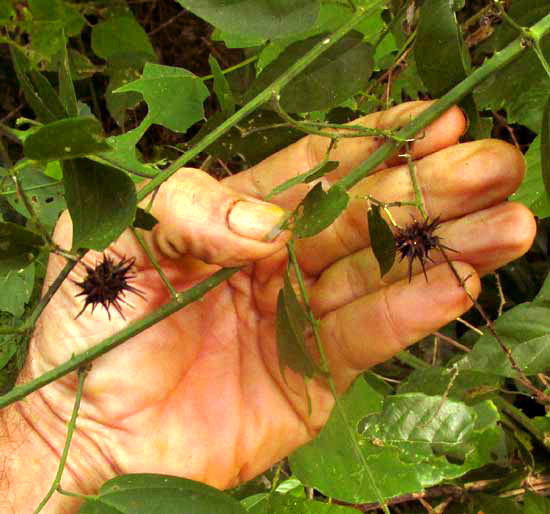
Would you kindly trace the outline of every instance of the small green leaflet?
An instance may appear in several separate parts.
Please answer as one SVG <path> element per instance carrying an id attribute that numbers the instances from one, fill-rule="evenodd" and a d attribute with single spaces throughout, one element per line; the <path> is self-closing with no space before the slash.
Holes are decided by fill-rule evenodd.
<path id="1" fill-rule="evenodd" d="M 349 197 L 346 191 L 342 187 L 337 185 L 333 186 L 326 192 L 322 189 L 322 184 L 318 183 L 306 196 L 299 205 L 293 215 L 297 217 L 292 228 L 295 236 L 299 238 L 310 237 L 320 232 L 331 224 L 347 206 L 349 201 Z"/>
<path id="2" fill-rule="evenodd" d="M 282 494 L 275 492 L 273 494 L 265 493 L 247 498 L 247 511 L 251 514 L 351 514 L 358 514 L 357 510 L 353 508 L 318 501 L 314 501 L 290 495 Z"/>
<path id="3" fill-rule="evenodd" d="M 183 68 L 165 66 L 151 63 L 147 63 L 144 68 L 143 76 L 139 79 L 123 86 L 114 91 L 115 93 L 133 91 L 141 93 L 148 105 L 148 114 L 142 124 L 149 124 L 154 123 L 162 125 L 176 132 L 184 132 L 192 125 L 204 118 L 203 102 L 209 96 L 209 92 L 202 80 Z"/>
<path id="4" fill-rule="evenodd" d="M 75 159 L 64 162 L 63 171 L 65 186 L 65 194 L 68 207 L 73 223 L 73 249 L 86 248 L 102 251 L 122 233 L 134 221 L 137 201 L 134 183 L 127 174 L 117 169 L 85 159 Z"/>
<path id="5" fill-rule="evenodd" d="M 217 0 L 177 0 L 181 5 L 217 28 L 242 37 L 257 37 L 274 39 L 301 32 L 314 24 L 319 14 L 320 0 L 241 0 L 237 1 Z"/>
<path id="6" fill-rule="evenodd" d="M 32 134 L 25 140 L 24 149 L 27 158 L 45 161 L 49 160 L 68 159 L 106 151 L 110 149 L 103 136 L 101 125 L 94 117 L 78 117 L 59 120 L 44 126 Z"/>
<path id="7" fill-rule="evenodd" d="M 0 272 L 0 290 L 2 293 L 0 296 L 0 311 L 4 311 L 8 312 L 16 317 L 21 317 L 24 313 L 25 305 L 30 298 L 34 286 L 35 266 L 33 262 L 25 268 L 18 270 L 9 270 Z"/>
<path id="8" fill-rule="evenodd" d="M 232 115 L 235 111 L 235 100 L 228 82 L 218 62 L 214 56 L 210 55 L 208 60 L 210 68 L 214 78 L 214 88 L 221 110 L 225 117 Z"/>
<path id="9" fill-rule="evenodd" d="M 78 514 L 149 514 L 153 513 L 172 514 L 192 513 L 197 514 L 245 514 L 246 512 L 239 502 L 228 495 L 214 488 L 201 483 L 173 476 L 149 474 L 129 474 L 119 476 L 104 483 L 95 499 L 88 499 L 80 509 Z"/>
<path id="10" fill-rule="evenodd" d="M 372 205 L 367 214 L 368 218 L 368 224 L 371 247 L 380 267 L 381 278 L 390 270 L 395 260 L 396 252 L 396 247 L 392 231 L 386 222 L 382 217 L 380 211 L 380 206 L 376 205 Z"/>
<path id="11" fill-rule="evenodd" d="M 308 352 L 305 343 L 304 333 L 307 323 L 307 317 L 305 312 L 298 300 L 290 281 L 289 272 L 287 267 L 284 278 L 284 285 L 278 296 L 277 306 L 276 327 L 277 345 L 279 357 L 279 364 L 282 376 L 286 381 L 285 374 L 285 368 L 288 367 L 303 376 L 311 378 L 318 368 Z"/>

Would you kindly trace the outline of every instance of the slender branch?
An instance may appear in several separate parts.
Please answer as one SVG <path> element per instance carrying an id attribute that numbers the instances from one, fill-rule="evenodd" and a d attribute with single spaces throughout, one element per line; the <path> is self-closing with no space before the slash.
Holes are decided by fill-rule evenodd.
<path id="1" fill-rule="evenodd" d="M 147 329 L 191 303 L 198 300 L 209 291 L 236 273 L 241 268 L 224 268 L 187 291 L 178 293 L 177 298 L 164 305 L 145 317 L 129 325 L 117 333 L 85 351 L 72 357 L 71 359 L 27 383 L 17 386 L 0 398 L 0 409 L 21 399 L 40 388 L 83 366 Z"/>
<path id="2" fill-rule="evenodd" d="M 416 167 L 413 161 L 410 151 L 410 146 L 408 142 L 406 144 L 406 153 L 402 154 L 401 157 L 405 157 L 407 161 L 410 178 L 412 183 L 413 189 L 415 196 L 415 204 L 424 219 L 429 218 L 426 210 L 424 198 L 417 179 Z"/>
<path id="3" fill-rule="evenodd" d="M 336 408 L 342 419 L 348 431 L 351 440 L 354 444 L 354 449 L 370 482 L 379 503 L 385 514 L 391 514 L 378 487 L 357 439 L 357 432 L 352 428 L 341 402 L 330 368 L 328 358 L 325 352 L 320 333 L 320 322 L 315 317 L 311 308 L 307 291 L 294 248 L 294 243 L 292 240 L 287 244 L 289 259 L 295 272 L 301 294 L 312 329 L 317 349 L 321 358 L 322 369 L 326 372 L 326 379 L 334 399 Z"/>
<path id="4" fill-rule="evenodd" d="M 172 298 L 176 298 L 178 293 L 174 287 L 168 279 L 166 275 L 160 266 L 157 259 L 153 253 L 150 247 L 139 232 L 133 227 L 131 227 L 132 232 L 138 241 L 140 245 L 147 255 L 151 263 L 156 270 L 164 284 L 165 284 L 170 293 Z"/>
<path id="5" fill-rule="evenodd" d="M 81 400 L 84 382 L 89 369 L 88 367 L 78 368 L 78 381 L 74 405 L 71 417 L 67 426 L 67 434 L 63 451 L 59 463 L 57 472 L 51 487 L 34 512 L 34 514 L 38 514 L 43 508 L 57 489 L 60 484 L 68 455 L 73 434 L 76 427 L 76 422 Z"/>
<path id="6" fill-rule="evenodd" d="M 236 124 L 254 111 L 261 105 L 270 100 L 273 95 L 278 93 L 294 78 L 318 57 L 332 46 L 364 19 L 377 7 L 384 4 L 384 0 L 374 0 L 368 8 L 358 7 L 356 12 L 348 21 L 332 34 L 316 45 L 293 65 L 282 75 L 238 111 L 226 120 L 194 146 L 177 159 L 165 170 L 147 184 L 138 194 L 138 201 L 142 200 L 152 191 L 171 176 L 180 168 L 203 151 L 221 136 Z"/>

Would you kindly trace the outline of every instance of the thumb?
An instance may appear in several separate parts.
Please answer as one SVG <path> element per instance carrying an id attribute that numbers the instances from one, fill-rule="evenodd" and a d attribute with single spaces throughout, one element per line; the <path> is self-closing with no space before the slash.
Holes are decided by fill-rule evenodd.
<path id="1" fill-rule="evenodd" d="M 236 266 L 267 257 L 281 249 L 290 237 L 288 232 L 279 233 L 278 227 L 287 212 L 276 205 L 262 201 L 235 191 L 224 185 L 203 171 L 189 168 L 183 168 L 161 186 L 155 197 L 151 213 L 160 221 L 154 228 L 151 235 L 154 249 L 165 257 L 176 259 L 188 254 L 207 263 L 223 266 Z"/>

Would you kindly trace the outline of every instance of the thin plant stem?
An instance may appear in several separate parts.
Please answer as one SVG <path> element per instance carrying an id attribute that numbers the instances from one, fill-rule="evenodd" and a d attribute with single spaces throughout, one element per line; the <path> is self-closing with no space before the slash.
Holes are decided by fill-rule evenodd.
<path id="1" fill-rule="evenodd" d="M 222 70 L 222 74 L 228 74 L 239 69 L 248 65 L 258 60 L 258 55 L 255 55 L 244 60 L 237 64 Z M 213 79 L 215 75 L 210 74 L 200 78 L 204 81 Z"/>
<path id="2" fill-rule="evenodd" d="M 301 294 L 312 329 L 317 349 L 321 359 L 321 368 L 326 374 L 326 379 L 328 383 L 335 402 L 335 406 L 347 429 L 351 440 L 354 444 L 354 449 L 359 459 L 375 493 L 378 501 L 385 514 L 390 514 L 388 507 L 381 493 L 359 444 L 356 432 L 354 431 L 343 407 L 331 372 L 329 362 L 323 346 L 320 334 L 320 322 L 315 317 L 311 309 L 308 294 L 295 251 L 294 242 L 291 240 L 287 245 L 290 262 L 294 270 Z"/>
<path id="3" fill-rule="evenodd" d="M 434 332 L 434 334 L 436 337 L 444 341 L 457 348 L 466 353 L 468 353 L 472 350 L 470 348 L 464 345 L 463 345 L 454 339 L 438 331 Z"/>
<path id="4" fill-rule="evenodd" d="M 54 381 L 83 366 L 147 329 L 191 303 L 200 299 L 209 291 L 235 274 L 241 268 L 223 268 L 187 291 L 178 293 L 177 298 L 169 302 L 143 318 L 132 323 L 117 333 L 105 339 L 96 345 L 81 353 L 74 356 L 66 362 L 30 381 L 15 387 L 0 398 L 0 409 L 21 399 L 40 388 Z"/>
<path id="5" fill-rule="evenodd" d="M 159 264 L 157 259 L 151 250 L 150 246 L 147 243 L 137 229 L 131 227 L 132 232 L 138 241 L 140 245 L 147 255 L 151 263 L 156 270 L 160 277 L 163 282 L 166 286 L 169 291 L 172 298 L 173 299 L 177 297 L 177 291 L 171 283 L 162 269 Z"/>
<path id="6" fill-rule="evenodd" d="M 514 420 L 520 424 L 540 442 L 545 448 L 550 448 L 550 440 L 540 428 L 527 416 L 523 412 L 508 401 L 500 396 L 495 396 L 492 400 L 495 405 L 502 411 L 504 412 Z"/>
<path id="7" fill-rule="evenodd" d="M 165 170 L 160 173 L 147 184 L 138 194 L 138 201 L 140 201 L 171 176 L 180 168 L 203 151 L 222 135 L 260 106 L 268 101 L 318 57 L 332 46 L 370 14 L 377 7 L 384 4 L 384 0 L 374 0 L 368 8 L 358 7 L 356 13 L 336 31 L 313 47 L 308 53 L 299 59 L 283 74 L 259 94 L 207 135 L 200 141 L 177 159 Z"/>
<path id="8" fill-rule="evenodd" d="M 424 219 L 428 218 L 427 212 L 425 208 L 425 203 L 423 195 L 420 187 L 418 182 L 415 163 L 413 161 L 410 151 L 410 146 L 408 142 L 406 144 L 406 153 L 401 156 L 405 157 L 407 161 L 409 173 L 415 196 L 415 204 Z"/>
<path id="9" fill-rule="evenodd" d="M 51 497 L 56 491 L 60 483 L 68 455 L 73 434 L 76 427 L 76 422 L 81 400 L 84 382 L 88 372 L 88 367 L 81 367 L 77 371 L 78 380 L 74 404 L 72 414 L 67 426 L 67 434 L 63 451 L 59 463 L 57 472 L 53 482 L 49 490 L 36 509 L 35 508 L 34 514 L 38 514 L 44 507 Z"/>
<path id="10" fill-rule="evenodd" d="M 533 49 L 537 56 L 541 64 L 549 78 L 550 78 L 550 66 L 546 58 L 545 57 L 540 44 L 540 41 L 535 39 L 533 42 Z"/>
<path id="11" fill-rule="evenodd" d="M 408 351 L 402 351 L 395 355 L 395 358 L 404 364 L 414 369 L 422 369 L 431 368 L 430 364 L 419 358 L 415 356 Z"/>
<path id="12" fill-rule="evenodd" d="M 511 366 L 517 374 L 516 379 L 530 391 L 535 397 L 539 401 L 544 404 L 550 404 L 550 397 L 542 391 L 535 387 L 522 370 L 515 359 L 510 348 L 501 338 L 498 334 L 493 323 L 477 300 L 472 295 L 466 286 L 467 276 L 465 279 L 460 276 L 445 250 L 441 247 L 440 250 L 443 255 L 453 274 L 464 291 L 474 306 L 485 322 L 490 333 L 495 339 L 505 354 Z"/>

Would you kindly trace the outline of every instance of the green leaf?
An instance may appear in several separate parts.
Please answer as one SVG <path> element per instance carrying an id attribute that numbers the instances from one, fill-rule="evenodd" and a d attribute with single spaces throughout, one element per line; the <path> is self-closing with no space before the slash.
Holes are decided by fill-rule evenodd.
<path id="1" fill-rule="evenodd" d="M 310 170 L 298 175 L 275 187 L 265 198 L 265 200 L 269 200 L 275 196 L 301 183 L 308 183 L 318 179 L 337 168 L 339 163 L 335 161 L 327 161 L 321 163 Z"/>
<path id="2" fill-rule="evenodd" d="M 396 252 L 396 247 L 392 231 L 381 215 L 379 205 L 372 205 L 367 214 L 368 218 L 368 227 L 372 250 L 379 264 L 381 277 L 383 277 L 391 268 L 395 260 Z"/>
<path id="3" fill-rule="evenodd" d="M 158 221 L 153 215 L 138 206 L 136 214 L 133 225 L 136 228 L 140 228 L 148 231 L 152 230 Z"/>
<path id="4" fill-rule="evenodd" d="M 534 301 L 519 305 L 507 311 L 494 322 L 495 328 L 501 340 L 512 350 L 512 354 L 517 364 L 525 374 L 530 375 L 545 371 L 550 368 L 550 304 L 548 291 L 550 287 L 550 280 L 548 277 L 542 289 Z M 471 352 L 457 363 L 461 369 L 467 369 L 482 370 L 489 373 L 506 377 L 515 377 L 516 373 L 513 369 L 507 357 L 494 337 L 490 333 L 486 333 L 477 340 Z"/>
<path id="5" fill-rule="evenodd" d="M 10 21 L 15 14 L 11 0 L 0 0 L 0 23 L 5 23 Z"/>
<path id="6" fill-rule="evenodd" d="M 546 192 L 543 180 L 543 175 L 541 160 L 541 138 L 539 135 L 530 146 L 525 157 L 526 159 L 526 173 L 520 188 L 510 196 L 510 200 L 516 201 L 522 203 L 531 209 L 535 215 L 544 218 L 550 215 L 550 195 Z"/>
<path id="7" fill-rule="evenodd" d="M 544 70 L 533 50 L 526 50 L 521 57 L 494 73 L 476 89 L 475 96 L 479 109 L 506 110 L 508 123 L 517 123 L 525 125 L 535 132 L 540 132 L 544 108 L 547 102 L 550 89 L 550 79 Z M 529 27 L 548 13 L 548 2 L 544 0 L 515 0 L 508 11 L 508 15 L 520 26 Z M 498 51 L 518 36 L 517 30 L 504 22 L 497 27 L 492 37 L 480 51 Z M 542 50 L 547 60 L 550 59 L 550 34 L 546 34 L 541 41 Z"/>
<path id="8" fill-rule="evenodd" d="M 280 123 L 280 117 L 272 111 L 259 110 L 247 117 L 239 124 L 238 128 L 234 127 L 223 135 L 207 148 L 206 152 L 215 157 L 223 160 L 227 160 L 236 155 L 241 155 L 249 166 L 256 164 L 281 149 L 286 147 L 303 136 L 303 133 L 293 128 L 269 128 L 276 124 Z M 193 145 L 227 118 L 223 114 L 217 113 L 208 120 L 189 144 Z"/>
<path id="9" fill-rule="evenodd" d="M 477 514 L 480 512 L 483 514 L 520 514 L 520 508 L 516 501 L 509 499 L 501 498 L 495 495 L 484 494 L 482 493 L 473 494 L 473 512 Z"/>
<path id="10" fill-rule="evenodd" d="M 422 4 L 415 45 L 415 61 L 421 78 L 433 97 L 439 97 L 465 78 L 467 69 L 463 50 L 464 44 L 454 10 L 452 0 L 425 0 Z"/>
<path id="11" fill-rule="evenodd" d="M 26 100 L 40 122 L 46 123 L 54 121 L 60 117 L 56 111 L 56 106 L 48 103 L 39 95 L 29 77 L 27 73 L 30 66 L 29 62 L 22 52 L 10 45 L 10 50 L 11 60 L 20 85 Z"/>
<path id="12" fill-rule="evenodd" d="M 31 159 L 47 161 L 48 160 L 68 159 L 109 150 L 110 146 L 104 140 L 101 124 L 94 118 L 88 117 L 79 117 L 77 118 L 69 118 L 53 122 L 42 127 L 27 138 L 24 144 L 25 156 Z"/>
<path id="13" fill-rule="evenodd" d="M 239 503 L 228 495 L 214 488 L 201 483 L 177 477 L 151 474 L 131 474 L 119 476 L 104 483 L 101 487 L 96 500 L 89 500 L 79 509 L 79 514 L 149 514 L 155 512 L 166 514 L 180 514 L 184 513 L 203 514 L 245 514 L 245 510 L 241 507 Z"/>
<path id="14" fill-rule="evenodd" d="M 122 16 L 114 16 L 103 21 L 95 25 L 92 30 L 91 41 L 92 49 L 96 55 L 108 61 L 110 61 L 122 55 L 141 55 L 147 60 L 156 61 L 156 55 L 154 50 L 145 31 L 132 15 L 124 15 Z"/>
<path id="15" fill-rule="evenodd" d="M 437 367 L 414 370 L 399 386 L 397 392 L 401 394 L 412 393 L 422 393 L 430 396 L 445 395 L 449 398 L 470 404 L 479 402 L 491 394 L 498 392 L 503 382 L 503 378 L 477 370 L 459 370 Z"/>
<path id="16" fill-rule="evenodd" d="M 22 269 L 16 270 L 13 269 L 0 271 L 0 289 L 2 293 L 0 296 L 0 310 L 8 312 L 17 317 L 21 317 L 24 313 L 26 304 L 30 298 L 33 290 L 34 282 L 35 268 L 34 263 Z"/>
<path id="17" fill-rule="evenodd" d="M 78 113 L 77 100 L 72 78 L 69 59 L 69 55 L 66 47 L 64 47 L 59 65 L 59 69 L 58 73 L 59 79 L 59 96 L 63 104 L 65 110 L 70 117 L 76 117 Z"/>
<path id="18" fill-rule="evenodd" d="M 538 495 L 533 492 L 527 491 L 524 497 L 524 505 L 523 514 L 550 514 L 550 499 L 543 496 Z"/>
<path id="19" fill-rule="evenodd" d="M 360 91 L 368 80 L 373 70 L 372 46 L 363 42 L 363 35 L 356 31 L 352 31 L 342 38 L 312 63 L 286 86 L 281 90 L 280 103 L 285 112 L 308 112 L 327 109 L 335 107 Z M 327 35 L 322 35 L 294 43 L 286 49 L 280 56 L 267 66 L 253 83 L 246 95 L 247 100 L 255 97 L 288 69 L 295 62 Z"/>
<path id="20" fill-rule="evenodd" d="M 126 120 L 127 110 L 135 108 L 143 99 L 142 95 L 136 92 L 114 93 L 118 88 L 140 78 L 141 74 L 141 67 L 125 66 L 123 67 L 116 67 L 109 71 L 110 75 L 110 79 L 105 96 L 106 103 L 110 114 L 120 126 L 124 126 Z"/>
<path id="21" fill-rule="evenodd" d="M 64 188 L 62 183 L 49 177 L 38 167 L 30 163 L 18 170 L 18 177 L 21 187 L 25 192 L 33 208 L 35 214 L 39 220 L 47 229 L 52 230 L 60 214 L 66 207 L 64 196 Z M 5 183 L 2 191 L 5 195 L 10 205 L 18 212 L 27 218 L 32 217 L 16 193 L 14 186 L 9 183 Z"/>
<path id="22" fill-rule="evenodd" d="M 8 222 L 4 222 L 0 224 L 0 272 L 5 273 L 10 270 L 18 270 L 24 268 L 29 265 L 42 248 L 44 243 L 41 237 L 37 234 L 18 225 Z"/>
<path id="23" fill-rule="evenodd" d="M 305 312 L 298 300 L 291 284 L 287 268 L 284 278 L 284 285 L 278 296 L 276 323 L 277 346 L 279 357 L 279 364 L 282 376 L 286 381 L 284 370 L 288 367 L 303 376 L 310 378 L 318 369 L 308 352 L 305 343 L 304 332 L 307 322 L 307 317 Z"/>
<path id="24" fill-rule="evenodd" d="M 267 39 L 278 38 L 294 33 L 301 32 L 306 28 L 313 25 L 319 13 L 320 1 L 316 0 L 177 0 L 181 5 L 218 28 L 233 34 L 248 37 L 259 37 Z"/>
<path id="25" fill-rule="evenodd" d="M 28 4 L 34 19 L 44 21 L 57 22 L 61 23 L 64 31 L 69 38 L 80 34 L 85 22 L 78 9 L 74 6 L 61 0 L 29 0 Z"/>
<path id="26" fill-rule="evenodd" d="M 143 77 L 116 90 L 118 92 L 136 91 L 142 94 L 148 105 L 148 114 L 143 123 L 155 123 L 160 124 L 176 132 L 184 132 L 192 125 L 204 117 L 203 102 L 209 95 L 208 89 L 204 85 L 201 79 L 185 69 L 148 63 L 144 67 Z"/>
<path id="27" fill-rule="evenodd" d="M 322 184 L 318 183 L 306 196 L 299 205 L 295 212 L 298 216 L 292 229 L 296 237 L 300 238 L 313 236 L 329 226 L 340 214 L 346 208 L 349 201 L 349 197 L 345 190 L 339 186 L 332 186 L 328 192 L 323 191 Z"/>
<path id="28" fill-rule="evenodd" d="M 221 112 L 227 117 L 231 115 L 235 112 L 235 100 L 228 82 L 218 62 L 214 56 L 210 55 L 208 60 L 211 71 L 214 77 L 214 82 L 213 86 L 220 106 Z"/>
<path id="29" fill-rule="evenodd" d="M 550 96 L 544 108 L 544 111 L 541 132 L 541 158 L 542 178 L 545 188 L 546 194 L 550 196 Z"/>
<path id="30" fill-rule="evenodd" d="M 357 514 L 357 510 L 353 508 L 304 499 L 289 495 L 281 494 L 276 492 L 272 494 L 265 493 L 257 496 L 253 504 L 246 511 L 252 514 L 270 514 L 274 513 L 279 514 Z"/>
<path id="31" fill-rule="evenodd" d="M 85 159 L 75 159 L 64 162 L 63 170 L 67 204 L 73 223 L 73 249 L 86 248 L 102 251 L 112 242 L 134 221 L 137 201 L 134 183 L 127 174 L 117 169 Z"/>

